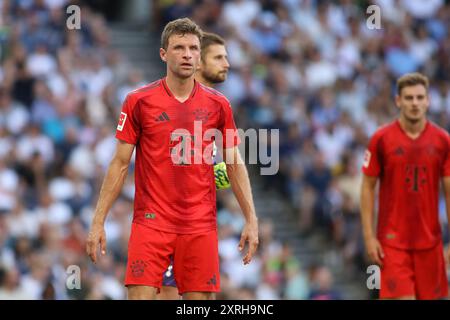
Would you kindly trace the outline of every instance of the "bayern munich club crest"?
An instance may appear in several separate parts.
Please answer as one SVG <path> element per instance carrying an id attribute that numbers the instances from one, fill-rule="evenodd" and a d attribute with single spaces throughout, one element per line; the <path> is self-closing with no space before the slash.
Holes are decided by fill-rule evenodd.
<path id="1" fill-rule="evenodd" d="M 208 112 L 206 109 L 198 108 L 193 113 L 194 116 L 196 121 L 200 121 L 204 122 L 208 121 L 209 117 L 211 113 L 212 112 Z"/>
<path id="2" fill-rule="evenodd" d="M 137 277 L 142 277 L 144 274 L 146 266 L 147 268 L 147 264 L 145 261 L 141 260 L 136 260 L 131 263 L 131 270 L 134 277 L 139 278 Z"/>

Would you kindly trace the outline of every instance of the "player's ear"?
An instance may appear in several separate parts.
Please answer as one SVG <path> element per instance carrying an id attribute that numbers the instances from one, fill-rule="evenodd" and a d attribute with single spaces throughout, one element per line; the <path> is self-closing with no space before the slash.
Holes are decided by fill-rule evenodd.
<path id="1" fill-rule="evenodd" d="M 204 67 L 204 61 L 202 57 L 200 55 L 199 60 L 199 61 L 198 65 L 197 70 L 203 69 Z"/>
<path id="2" fill-rule="evenodd" d="M 431 101 L 430 100 L 430 96 L 428 92 L 427 92 L 425 96 L 426 106 L 427 110 L 428 109 Z"/>
<path id="3" fill-rule="evenodd" d="M 162 61 L 167 62 L 166 55 L 166 50 L 162 48 L 160 48 L 160 57 Z"/>
<path id="4" fill-rule="evenodd" d="M 401 99 L 400 95 L 397 94 L 395 97 L 395 103 L 398 109 L 399 108 L 400 110 L 400 99 Z"/>

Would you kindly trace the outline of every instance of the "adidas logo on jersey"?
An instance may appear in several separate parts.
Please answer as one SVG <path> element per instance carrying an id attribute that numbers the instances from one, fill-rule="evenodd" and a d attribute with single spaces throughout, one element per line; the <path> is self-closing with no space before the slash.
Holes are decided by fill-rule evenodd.
<path id="1" fill-rule="evenodd" d="M 402 147 L 398 147 L 395 151 L 395 155 L 401 156 L 404 155 L 405 152 L 404 151 Z"/>
<path id="2" fill-rule="evenodd" d="M 159 122 L 170 121 L 170 119 L 168 115 L 167 116 L 166 112 L 164 112 L 157 118 L 155 118 L 155 121 Z"/>

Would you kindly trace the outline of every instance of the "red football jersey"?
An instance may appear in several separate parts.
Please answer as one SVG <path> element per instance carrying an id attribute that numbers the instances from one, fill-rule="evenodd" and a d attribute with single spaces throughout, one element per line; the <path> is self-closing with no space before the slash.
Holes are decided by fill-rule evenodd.
<path id="1" fill-rule="evenodd" d="M 213 138 L 200 136 L 198 129 L 204 134 L 209 129 L 216 129 L 223 134 L 224 148 L 234 147 L 240 142 L 229 102 L 220 92 L 196 82 L 189 99 L 182 103 L 176 100 L 163 78 L 148 85 L 129 93 L 123 105 L 115 137 L 128 143 L 136 145 L 134 222 L 142 223 L 161 231 L 186 234 L 205 232 L 216 228 L 216 197 L 215 182 L 212 162 Z M 226 134 L 232 139 L 226 139 Z M 205 153 L 205 159 L 201 159 Z"/>
<path id="2" fill-rule="evenodd" d="M 440 177 L 450 176 L 450 138 L 447 132 L 428 120 L 425 128 L 419 137 L 415 139 L 410 138 L 402 129 L 398 120 L 392 123 L 381 128 L 374 134 L 370 141 L 366 152 L 362 170 L 365 175 L 379 177 L 380 182 L 377 236 L 382 244 L 402 249 L 422 249 L 431 248 L 441 240 L 441 231 L 438 208 Z"/>

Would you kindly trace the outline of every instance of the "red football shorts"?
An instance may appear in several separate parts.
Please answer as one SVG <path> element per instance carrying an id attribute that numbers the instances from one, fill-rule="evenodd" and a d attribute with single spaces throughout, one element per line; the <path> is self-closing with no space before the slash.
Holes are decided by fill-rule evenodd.
<path id="1" fill-rule="evenodd" d="M 446 271 L 446 267 L 442 242 L 432 248 L 424 250 L 404 250 L 383 246 L 385 256 L 383 260 L 383 268 L 381 268 L 381 277 L 380 298 L 383 299 L 413 296 L 417 299 L 425 299 L 429 300 L 433 299 L 446 298 L 448 295 L 448 285 Z"/>
<path id="2" fill-rule="evenodd" d="M 218 246 L 217 230 L 212 230 L 204 233 L 194 234 L 179 234 L 163 232 L 138 223 L 133 222 L 128 247 L 128 260 L 125 281 L 125 285 L 142 285 L 155 287 L 160 289 L 163 281 L 163 275 L 170 263 L 170 257 L 173 256 L 173 268 L 175 280 L 180 295 L 186 292 L 220 292 L 220 286 Z"/>

